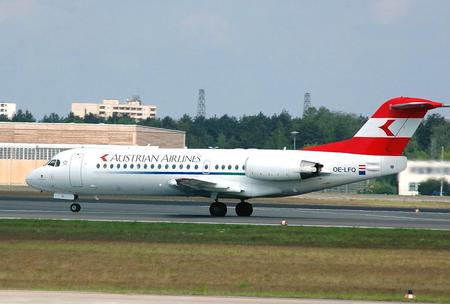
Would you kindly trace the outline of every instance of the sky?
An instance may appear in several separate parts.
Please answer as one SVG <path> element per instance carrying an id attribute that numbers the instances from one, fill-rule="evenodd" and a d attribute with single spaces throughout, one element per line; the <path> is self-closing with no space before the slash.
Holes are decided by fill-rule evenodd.
<path id="1" fill-rule="evenodd" d="M 184 114 L 195 115 L 199 88 L 205 88 L 207 116 L 228 114 L 238 116 L 262 113 L 269 115 L 285 110 L 295 117 L 302 114 L 304 92 L 310 92 L 313 106 L 323 106 L 332 110 L 369 115 L 385 100 L 398 96 L 415 96 L 450 103 L 450 0 L 357 0 L 353 1 L 249 0 L 164 0 L 120 1 L 0 0 L 0 102 L 16 102 L 19 108 L 28 109 L 38 118 L 53 112 L 67 116 L 72 102 L 97 102 L 110 98 L 125 100 L 133 95 L 139 94 L 144 103 L 158 106 L 158 116 L 180 117 Z M 449 110 L 441 112 L 450 117 Z"/>

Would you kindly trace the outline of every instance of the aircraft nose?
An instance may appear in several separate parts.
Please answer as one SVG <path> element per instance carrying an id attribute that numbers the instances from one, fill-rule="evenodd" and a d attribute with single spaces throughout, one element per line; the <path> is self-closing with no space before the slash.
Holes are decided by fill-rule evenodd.
<path id="1" fill-rule="evenodd" d="M 25 180 L 28 185 L 34 188 L 39 188 L 39 181 L 42 177 L 42 176 L 39 171 L 39 169 L 35 169 L 28 174 Z"/>

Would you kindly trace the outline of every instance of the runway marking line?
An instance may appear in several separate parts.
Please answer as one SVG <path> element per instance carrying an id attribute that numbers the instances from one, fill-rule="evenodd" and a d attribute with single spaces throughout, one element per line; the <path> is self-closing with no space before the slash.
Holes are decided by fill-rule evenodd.
<path id="1" fill-rule="evenodd" d="M 411 220 L 431 221 L 439 221 L 450 222 L 450 219 L 445 219 L 427 218 L 411 217 L 401 216 L 397 216 L 391 215 L 393 216 L 385 215 L 370 214 L 364 213 L 360 213 L 359 215 L 367 217 L 376 217 L 383 218 L 402 219 Z M 348 215 L 345 213 L 339 212 L 321 211 L 320 211 L 316 213 L 318 213 L 334 215 Z M 316 212 L 314 208 L 309 211 L 304 211 L 306 212 Z M 298 212 L 304 212 L 300 210 L 299 210 L 295 210 Z"/>
<path id="2" fill-rule="evenodd" d="M 219 225 L 238 225 L 261 226 L 280 226 L 280 223 L 255 223 L 233 222 L 218 222 L 198 221 L 194 222 L 190 221 L 174 221 L 152 220 L 131 220 L 115 219 L 117 220 L 109 219 L 80 219 L 58 218 L 34 218 L 12 217 L 2 217 L 0 214 L 0 219 L 15 220 L 41 220 L 64 221 L 76 221 L 99 222 L 127 222 L 150 223 L 189 224 L 196 224 Z M 394 229 L 417 230 L 427 230 L 446 231 L 450 230 L 450 228 L 446 228 L 408 227 L 375 226 L 363 226 L 341 225 L 301 224 L 293 224 L 289 226 L 302 227 L 311 227 L 334 228 L 348 228 L 371 229 L 385 229 L 389 230 Z"/>

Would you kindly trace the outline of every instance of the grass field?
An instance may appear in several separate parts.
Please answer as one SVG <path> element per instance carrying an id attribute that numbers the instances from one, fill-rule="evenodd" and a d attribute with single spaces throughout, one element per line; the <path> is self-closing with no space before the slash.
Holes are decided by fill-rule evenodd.
<path id="1" fill-rule="evenodd" d="M 418 300 L 450 303 L 450 231 L 363 229 L 265 226 L 174 224 L 31 220 L 0 220 L 0 287 L 5 288 L 69 290 L 87 290 L 140 293 L 241 295 L 393 300 L 400 300 L 406 289 L 412 288 L 418 296 Z"/>

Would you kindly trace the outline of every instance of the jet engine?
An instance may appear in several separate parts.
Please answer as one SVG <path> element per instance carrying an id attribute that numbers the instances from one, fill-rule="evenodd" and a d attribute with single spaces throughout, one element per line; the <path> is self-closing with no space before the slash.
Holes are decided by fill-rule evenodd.
<path id="1" fill-rule="evenodd" d="M 245 172 L 246 176 L 255 179 L 273 181 L 284 181 L 305 179 L 315 177 L 319 175 L 323 166 L 322 164 L 303 160 L 303 161 L 288 159 L 283 159 L 271 160 L 260 157 L 249 157 L 246 162 Z"/>

